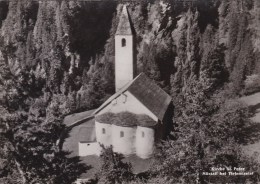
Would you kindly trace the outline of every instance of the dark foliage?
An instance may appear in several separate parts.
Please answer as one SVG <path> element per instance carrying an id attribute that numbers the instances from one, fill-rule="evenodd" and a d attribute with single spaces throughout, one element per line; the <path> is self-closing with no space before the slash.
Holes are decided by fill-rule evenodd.
<path id="1" fill-rule="evenodd" d="M 134 176 L 132 172 L 132 168 L 130 164 L 122 161 L 124 157 L 123 156 L 122 154 L 114 153 L 112 147 L 105 148 L 102 144 L 102 152 L 100 156 L 102 164 L 100 174 L 97 176 L 99 181 L 98 183 L 105 184 L 115 183 L 116 184 L 127 183 L 134 179 Z"/>

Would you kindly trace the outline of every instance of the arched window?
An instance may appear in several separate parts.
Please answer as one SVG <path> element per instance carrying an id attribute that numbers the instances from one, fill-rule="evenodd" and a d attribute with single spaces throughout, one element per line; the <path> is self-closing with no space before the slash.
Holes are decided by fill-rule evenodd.
<path id="1" fill-rule="evenodd" d="M 122 48 L 123 47 L 127 46 L 126 45 L 126 39 L 124 37 L 121 41 Z"/>
<path id="2" fill-rule="evenodd" d="M 142 130 L 142 137 L 145 137 L 145 134 Z"/>
<path id="3" fill-rule="evenodd" d="M 106 133 L 105 128 L 102 128 L 102 134 L 105 134 Z"/>
<path id="4" fill-rule="evenodd" d="M 122 131 L 120 131 L 120 137 L 124 137 L 124 132 Z"/>

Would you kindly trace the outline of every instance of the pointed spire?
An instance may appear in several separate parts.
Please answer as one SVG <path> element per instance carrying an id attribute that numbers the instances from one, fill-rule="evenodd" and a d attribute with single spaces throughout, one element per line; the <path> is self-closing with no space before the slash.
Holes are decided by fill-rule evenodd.
<path id="1" fill-rule="evenodd" d="M 133 33 L 133 29 L 131 24 L 130 19 L 126 5 L 124 5 L 122 10 L 119 22 L 116 33 L 116 35 L 132 35 Z"/>

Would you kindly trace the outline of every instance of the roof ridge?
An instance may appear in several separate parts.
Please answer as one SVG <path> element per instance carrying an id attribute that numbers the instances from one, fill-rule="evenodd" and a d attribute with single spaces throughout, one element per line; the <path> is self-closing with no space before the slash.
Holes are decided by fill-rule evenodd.
<path id="1" fill-rule="evenodd" d="M 123 92 L 128 91 L 137 99 L 144 105 L 156 116 L 161 120 L 162 120 L 170 102 L 171 102 L 171 98 L 169 94 L 168 94 L 142 72 L 137 77 L 122 88 L 103 103 L 92 115 L 94 115 L 111 103 L 114 99 L 121 95 Z M 144 88 L 148 88 L 149 89 L 144 89 Z M 157 98 L 159 99 L 154 99 Z"/>
<path id="2" fill-rule="evenodd" d="M 97 113 L 102 109 L 108 105 L 112 100 L 116 98 L 128 89 L 134 82 L 135 81 L 143 74 L 145 73 L 142 72 L 137 76 L 130 82 L 125 85 L 118 91 L 109 98 L 97 109 L 91 114 L 94 115 Z"/>
<path id="3" fill-rule="evenodd" d="M 132 83 L 135 85 L 130 85 L 128 89 L 128 91 L 144 105 L 156 116 L 161 120 L 163 120 L 164 115 L 171 101 L 171 99 L 170 95 L 163 90 L 163 89 L 147 76 L 143 73 L 142 73 L 138 76 L 143 76 L 136 83 Z M 142 89 L 145 83 L 145 89 Z M 157 99 L 155 99 L 155 96 L 157 96 Z"/>

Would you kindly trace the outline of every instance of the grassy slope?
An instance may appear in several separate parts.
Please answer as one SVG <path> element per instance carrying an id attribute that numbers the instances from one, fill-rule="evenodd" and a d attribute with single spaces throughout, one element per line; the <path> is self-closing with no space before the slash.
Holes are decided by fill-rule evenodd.
<path id="1" fill-rule="evenodd" d="M 250 107 L 251 108 L 252 108 L 254 114 L 252 118 L 250 119 L 254 122 L 255 122 L 252 132 L 249 133 L 253 135 L 247 135 L 249 136 L 253 136 L 254 140 L 253 138 L 252 141 L 246 145 L 243 146 L 243 150 L 244 150 L 246 154 L 251 156 L 255 153 L 258 153 L 258 160 L 260 163 L 260 93 L 256 93 L 254 94 L 240 98 L 240 101 L 244 103 Z"/>

